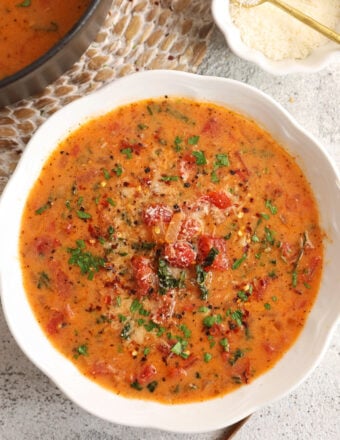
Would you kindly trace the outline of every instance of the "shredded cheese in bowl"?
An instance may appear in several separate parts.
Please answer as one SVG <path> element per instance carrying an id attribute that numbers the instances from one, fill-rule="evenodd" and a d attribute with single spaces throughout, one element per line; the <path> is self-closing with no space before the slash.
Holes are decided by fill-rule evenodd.
<path id="1" fill-rule="evenodd" d="M 291 16 L 274 5 L 268 2 L 253 8 L 247 8 L 230 2 L 230 15 L 233 23 L 239 30 L 242 41 L 248 46 L 263 53 L 268 58 L 275 61 L 290 59 L 300 60 L 309 56 L 313 50 L 327 43 L 328 39 L 313 29 Z M 339 0 L 285 0 L 286 3 L 300 10 L 330 28 L 335 29 L 340 20 L 340 4 Z"/>

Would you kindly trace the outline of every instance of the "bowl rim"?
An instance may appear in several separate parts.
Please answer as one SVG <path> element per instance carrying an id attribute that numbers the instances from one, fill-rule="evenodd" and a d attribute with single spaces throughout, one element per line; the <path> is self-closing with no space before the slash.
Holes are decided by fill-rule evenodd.
<path id="1" fill-rule="evenodd" d="M 233 93 L 242 99 L 243 94 L 268 106 L 268 110 L 283 118 L 282 128 L 283 132 L 289 127 L 309 143 L 327 166 L 326 178 L 332 178 L 336 198 L 332 201 L 332 209 L 340 209 L 340 174 L 326 150 L 309 134 L 302 128 L 284 108 L 270 97 L 256 88 L 235 80 L 208 76 L 202 76 L 178 71 L 156 70 L 133 74 L 119 79 L 91 94 L 69 104 L 54 114 L 39 128 L 26 148 L 18 165 L 6 187 L 0 200 L 0 237 L 3 244 L 0 251 L 0 280 L 2 304 L 8 326 L 17 343 L 29 359 L 45 374 L 76 404 L 92 414 L 111 422 L 130 426 L 161 429 L 174 432 L 198 433 L 219 429 L 235 423 L 262 407 L 288 394 L 310 375 L 327 349 L 340 316 L 340 298 L 328 312 L 327 320 L 323 320 L 324 326 L 318 326 L 311 333 L 316 339 L 311 355 L 313 360 L 306 366 L 300 365 L 295 358 L 296 375 L 285 384 L 281 380 L 275 394 L 265 386 L 274 382 L 276 371 L 284 372 L 285 367 L 292 359 L 292 348 L 297 351 L 300 364 L 305 346 L 301 343 L 302 337 L 311 323 L 313 309 L 299 338 L 283 358 L 270 370 L 246 386 L 219 398 L 188 404 L 166 405 L 155 402 L 123 398 L 100 387 L 80 374 L 74 365 L 54 349 L 35 320 L 26 299 L 18 312 L 16 296 L 26 297 L 20 280 L 13 276 L 19 265 L 17 244 L 19 229 L 14 225 L 14 241 L 8 231 L 8 220 L 6 214 L 13 205 L 13 195 L 19 200 L 15 206 L 24 204 L 26 197 L 35 180 L 33 168 L 40 170 L 42 165 L 61 139 L 86 121 L 126 103 L 142 99 L 141 94 L 148 98 L 163 96 L 182 96 L 223 105 L 240 112 L 236 105 L 231 105 L 224 101 Z M 21 327 L 23 316 L 31 325 L 30 337 Z M 48 149 L 32 162 L 33 153 L 42 152 L 41 143 L 49 144 Z M 20 181 L 28 170 L 32 173 L 26 184 Z M 34 349 L 32 337 L 38 337 L 40 350 Z M 340 238 L 340 219 L 335 218 L 335 228 Z M 333 244 L 340 259 L 340 239 Z M 235 414 L 232 407 L 237 401 L 242 408 Z M 216 99 L 208 98 L 215 91 Z M 75 121 L 69 120 L 76 113 Z M 251 402 L 252 395 L 258 398 Z M 220 97 L 221 90 L 226 97 Z M 122 103 L 119 94 L 124 97 Z M 60 132 L 52 134 L 59 128 Z M 24 189 L 23 195 L 19 189 Z"/>
<path id="2" fill-rule="evenodd" d="M 290 59 L 286 59 L 278 61 L 272 60 L 268 58 L 260 51 L 247 46 L 241 39 L 239 30 L 232 22 L 229 12 L 229 8 L 230 0 L 212 0 L 211 6 L 211 10 L 214 21 L 217 26 L 222 33 L 229 47 L 234 54 L 243 59 L 251 62 L 257 65 L 265 71 L 274 75 L 282 75 L 298 73 L 313 73 L 322 70 L 331 62 L 337 58 L 340 58 L 340 51 L 336 42 L 325 43 L 335 49 L 327 52 L 323 51 L 323 45 L 316 49 L 314 55 L 322 51 L 323 55 L 316 60 L 317 56 L 310 55 L 305 58 L 300 60 Z"/>

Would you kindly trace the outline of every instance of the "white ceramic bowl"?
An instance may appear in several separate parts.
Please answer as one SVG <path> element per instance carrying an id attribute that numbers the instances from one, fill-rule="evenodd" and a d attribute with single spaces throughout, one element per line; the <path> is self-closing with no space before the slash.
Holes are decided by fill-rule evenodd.
<path id="1" fill-rule="evenodd" d="M 252 62 L 256 64 L 264 70 L 272 74 L 279 75 L 294 73 L 300 73 L 315 72 L 322 69 L 333 60 L 340 57 L 340 52 L 339 45 L 331 40 L 327 43 L 312 51 L 310 55 L 304 59 L 299 60 L 287 59 L 280 61 L 274 61 L 268 58 L 261 52 L 249 47 L 242 41 L 239 30 L 233 23 L 229 11 L 230 0 L 212 0 L 212 13 L 216 24 L 224 35 L 231 50 L 239 57 Z M 340 21 L 337 27 L 337 31 L 340 32 Z"/>
<path id="2" fill-rule="evenodd" d="M 231 80 L 171 71 L 149 71 L 120 79 L 91 95 L 70 104 L 52 116 L 34 135 L 4 192 L 0 204 L 0 256 L 2 303 L 9 327 L 18 344 L 31 361 L 56 383 L 59 388 L 72 400 L 91 413 L 115 423 L 183 432 L 202 432 L 225 427 L 241 419 L 293 389 L 311 372 L 326 349 L 340 312 L 340 272 L 338 266 L 340 259 L 340 179 L 337 171 L 324 149 L 295 122 L 284 109 L 263 93 L 242 83 Z M 125 103 L 141 99 L 162 96 L 166 94 L 219 103 L 247 115 L 255 120 L 266 129 L 294 155 L 311 183 L 319 205 L 322 226 L 329 238 L 325 242 L 325 265 L 320 292 L 304 329 L 295 344 L 274 368 L 251 383 L 230 394 L 202 403 L 178 405 L 166 405 L 148 401 L 136 400 L 120 397 L 89 380 L 79 373 L 75 366 L 54 349 L 42 331 L 33 315 L 24 292 L 18 254 L 18 240 L 21 216 L 27 196 L 45 161 L 59 142 L 81 123 Z"/>

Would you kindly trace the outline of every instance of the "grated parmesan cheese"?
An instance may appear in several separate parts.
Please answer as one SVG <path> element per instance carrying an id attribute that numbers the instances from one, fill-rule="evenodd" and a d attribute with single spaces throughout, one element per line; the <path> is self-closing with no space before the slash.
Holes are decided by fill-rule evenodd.
<path id="1" fill-rule="evenodd" d="M 230 12 L 233 23 L 239 28 L 242 41 L 248 46 L 254 49 L 261 51 L 266 57 L 277 61 L 290 58 L 295 59 L 301 59 L 305 58 L 310 54 L 312 50 L 327 43 L 329 40 L 318 32 L 268 2 L 253 8 L 245 8 L 237 4 L 230 3 Z M 300 10 L 330 28 L 335 29 L 340 20 L 340 0 L 285 0 L 286 3 Z"/>

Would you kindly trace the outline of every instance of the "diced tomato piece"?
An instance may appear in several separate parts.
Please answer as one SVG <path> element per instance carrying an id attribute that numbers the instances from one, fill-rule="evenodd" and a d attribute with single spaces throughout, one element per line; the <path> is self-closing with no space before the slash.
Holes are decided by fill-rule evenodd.
<path id="1" fill-rule="evenodd" d="M 311 260 L 305 272 L 301 275 L 302 279 L 302 281 L 307 283 L 311 281 L 313 278 L 314 274 L 321 262 L 321 257 L 317 256 L 314 256 Z"/>
<path id="2" fill-rule="evenodd" d="M 80 154 L 81 148 L 79 144 L 77 144 L 73 146 L 71 150 L 71 155 L 74 157 L 78 156 L 79 152 Z"/>
<path id="3" fill-rule="evenodd" d="M 197 236 L 201 233 L 202 227 L 199 221 L 193 218 L 186 218 L 182 223 L 180 231 L 178 237 L 179 240 L 188 240 L 188 241 Z"/>
<path id="4" fill-rule="evenodd" d="M 281 247 L 281 255 L 284 260 L 288 263 L 293 263 L 295 262 L 297 257 L 298 257 L 299 250 L 297 246 L 298 245 L 291 245 L 287 242 L 282 242 Z"/>
<path id="5" fill-rule="evenodd" d="M 291 257 L 292 255 L 292 250 L 290 244 L 287 242 L 282 242 L 281 247 L 281 251 L 282 257 L 287 258 Z"/>
<path id="6" fill-rule="evenodd" d="M 290 195 L 286 195 L 285 206 L 286 207 L 288 211 L 292 212 L 297 211 L 299 211 L 301 207 L 301 198 L 300 194 L 288 194 Z"/>
<path id="7" fill-rule="evenodd" d="M 219 134 L 218 133 L 220 129 L 220 125 L 217 119 L 213 117 L 207 121 L 203 127 L 202 132 L 202 133 L 206 133 L 213 136 L 217 134 Z"/>
<path id="8" fill-rule="evenodd" d="M 145 187 L 149 187 L 151 185 L 152 181 L 151 177 L 144 177 L 139 179 L 142 186 Z"/>
<path id="9" fill-rule="evenodd" d="M 171 347 L 168 343 L 164 342 L 160 343 L 156 346 L 156 347 L 159 352 L 166 356 L 168 356 L 169 355 L 171 351 Z"/>
<path id="10" fill-rule="evenodd" d="M 39 236 L 41 237 L 36 237 L 34 240 L 34 245 L 39 255 L 45 255 L 49 253 L 57 247 L 61 245 L 60 241 L 52 237 L 46 236 Z"/>
<path id="11" fill-rule="evenodd" d="M 180 367 L 173 367 L 168 370 L 168 376 L 172 378 L 176 378 L 183 377 L 187 376 L 188 373 L 187 372 L 184 368 Z"/>
<path id="12" fill-rule="evenodd" d="M 209 328 L 209 334 L 212 336 L 219 336 L 223 335 L 226 331 L 225 327 L 221 324 L 215 323 Z"/>
<path id="13" fill-rule="evenodd" d="M 172 244 L 166 244 L 164 250 L 164 256 L 171 266 L 180 268 L 184 268 L 188 267 L 194 263 L 196 259 L 196 252 L 191 245 L 191 244 L 186 241 L 178 241 Z"/>
<path id="14" fill-rule="evenodd" d="M 198 360 L 199 359 L 198 356 L 194 355 L 195 354 L 190 354 L 189 357 L 181 362 L 181 366 L 186 369 L 187 369 L 194 365 Z"/>
<path id="15" fill-rule="evenodd" d="M 54 273 L 53 272 L 53 277 L 54 285 L 58 294 L 64 297 L 68 296 L 71 292 L 72 283 L 64 271 L 60 269 L 56 269 Z"/>
<path id="16" fill-rule="evenodd" d="M 145 146 L 140 142 L 130 142 L 126 140 L 122 140 L 120 145 L 121 149 L 125 149 L 130 148 L 133 152 L 134 154 L 139 155 L 141 151 L 141 149 Z"/>
<path id="17" fill-rule="evenodd" d="M 94 225 L 91 223 L 89 223 L 88 226 L 88 231 L 91 237 L 95 239 L 97 239 L 101 236 L 101 232 L 98 226 Z"/>
<path id="18" fill-rule="evenodd" d="M 236 150 L 235 154 L 242 166 L 242 169 L 235 170 L 235 171 L 240 177 L 243 181 L 247 181 L 250 175 L 250 172 L 246 164 L 245 163 L 243 158 L 240 152 Z"/>
<path id="19" fill-rule="evenodd" d="M 267 341 L 266 341 L 262 343 L 262 346 L 265 351 L 270 355 L 271 355 L 278 350 L 276 348 L 274 345 Z"/>
<path id="20" fill-rule="evenodd" d="M 92 366 L 90 370 L 90 372 L 93 376 L 102 375 L 108 375 L 113 373 L 114 371 L 113 367 L 109 364 L 104 361 L 95 361 Z"/>
<path id="21" fill-rule="evenodd" d="M 268 278 L 262 278 L 264 279 L 260 279 L 254 280 L 253 285 L 253 291 L 251 296 L 249 297 L 252 298 L 253 298 L 258 301 L 263 299 L 263 297 L 264 293 L 268 286 Z"/>
<path id="22" fill-rule="evenodd" d="M 203 267 L 206 271 L 213 270 L 218 270 L 222 271 L 227 269 L 229 265 L 228 260 L 226 253 L 226 241 L 222 238 L 205 235 L 199 236 L 198 245 L 198 253 L 200 262 L 204 262 L 212 248 L 215 248 L 218 252 L 213 261 L 211 265 Z"/>
<path id="23" fill-rule="evenodd" d="M 179 173 L 182 179 L 185 181 L 189 180 L 190 177 L 193 177 L 193 175 L 196 171 L 197 170 L 195 157 L 191 154 L 187 152 L 182 158 L 179 163 Z"/>
<path id="24" fill-rule="evenodd" d="M 137 381 L 142 385 L 147 383 L 151 381 L 152 378 L 156 375 L 157 375 L 157 371 L 156 367 L 152 364 L 146 364 L 138 374 L 136 378 Z"/>
<path id="25" fill-rule="evenodd" d="M 244 170 L 240 169 L 235 169 L 234 171 L 236 175 L 238 175 L 240 179 L 244 182 L 247 182 L 248 178 L 248 172 L 247 174 Z"/>
<path id="26" fill-rule="evenodd" d="M 182 308 L 183 311 L 186 312 L 191 312 L 197 307 L 195 303 L 185 303 Z"/>
<path id="27" fill-rule="evenodd" d="M 63 226 L 63 230 L 66 234 L 70 235 L 68 234 L 73 234 L 75 232 L 76 228 L 72 221 L 68 222 Z"/>
<path id="28" fill-rule="evenodd" d="M 82 172 L 84 173 L 77 174 L 76 179 L 77 184 L 79 185 L 84 185 L 86 184 L 96 177 L 100 172 L 98 169 L 92 168 L 86 168 L 86 171 Z M 80 187 L 79 189 L 83 187 L 81 186 Z"/>
<path id="29" fill-rule="evenodd" d="M 160 304 L 156 311 L 152 314 L 152 319 L 155 323 L 159 324 L 163 324 L 171 319 L 173 315 L 175 304 L 175 295 L 171 289 L 170 291 L 168 291 L 166 295 L 162 295 L 160 299 Z"/>
<path id="30" fill-rule="evenodd" d="M 165 205 L 161 204 L 155 204 L 149 206 L 145 208 L 142 215 L 144 223 L 149 226 L 154 226 L 158 224 L 159 222 L 168 223 L 172 220 L 173 212 L 171 208 Z"/>
<path id="31" fill-rule="evenodd" d="M 244 357 L 244 358 L 239 359 L 234 365 L 232 369 L 232 375 L 235 376 L 239 377 L 243 383 L 248 383 L 251 377 L 250 361 L 248 357 Z"/>
<path id="32" fill-rule="evenodd" d="M 66 303 L 65 308 L 64 308 L 67 318 L 72 320 L 74 318 L 75 314 L 75 313 L 72 308 L 70 304 L 71 303 Z"/>
<path id="33" fill-rule="evenodd" d="M 207 193 L 206 197 L 210 203 L 220 209 L 225 209 L 232 205 L 230 198 L 224 192 L 220 191 L 212 191 Z"/>
<path id="34" fill-rule="evenodd" d="M 224 351 L 222 353 L 221 351 L 221 356 L 223 361 L 226 362 L 228 362 L 231 356 L 230 352 Z"/>
<path id="35" fill-rule="evenodd" d="M 152 314 L 152 319 L 155 323 L 159 324 L 163 324 L 169 321 L 172 317 L 174 312 L 175 304 L 175 294 L 173 290 L 169 290 L 166 294 L 161 296 L 159 299 L 159 306 Z"/>
<path id="36" fill-rule="evenodd" d="M 131 261 L 135 282 L 136 282 L 137 292 L 139 296 L 145 296 L 152 292 L 154 286 L 155 276 L 150 259 L 142 256 L 134 256 Z"/>
<path id="37" fill-rule="evenodd" d="M 103 303 L 104 301 L 104 304 L 109 305 L 111 305 L 112 301 L 112 297 L 109 295 L 105 295 L 104 299 Z"/>
<path id="38" fill-rule="evenodd" d="M 62 312 L 58 311 L 54 311 L 52 315 L 52 316 L 47 324 L 46 331 L 51 335 L 53 335 L 59 332 L 59 330 L 62 326 L 62 324 L 64 320 L 64 315 Z"/>

